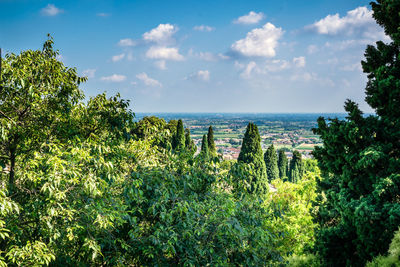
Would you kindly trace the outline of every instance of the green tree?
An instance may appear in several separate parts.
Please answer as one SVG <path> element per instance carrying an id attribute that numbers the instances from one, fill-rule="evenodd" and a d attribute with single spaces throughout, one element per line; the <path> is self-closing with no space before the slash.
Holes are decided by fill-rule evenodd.
<path id="1" fill-rule="evenodd" d="M 293 154 L 292 158 L 290 162 L 289 175 L 288 174 L 289 181 L 294 183 L 298 182 L 301 178 L 303 174 L 303 169 L 302 156 L 299 151 L 295 150 L 293 153 Z"/>
<path id="2" fill-rule="evenodd" d="M 190 133 L 190 131 L 187 127 L 185 130 L 185 146 L 188 151 L 193 154 L 197 151 L 197 148 L 194 142 L 191 138 Z"/>
<path id="3" fill-rule="evenodd" d="M 209 157 L 209 152 L 207 136 L 206 134 L 204 135 L 203 136 L 202 141 L 200 154 L 204 159 L 208 159 Z"/>
<path id="4" fill-rule="evenodd" d="M 182 120 L 180 119 L 179 118 L 176 128 L 176 132 L 174 136 L 172 148 L 177 151 L 182 151 L 185 147 L 185 134 Z"/>
<path id="5" fill-rule="evenodd" d="M 249 186 L 248 192 L 260 193 L 262 194 L 268 192 L 268 188 L 269 188 L 265 164 L 263 157 L 263 154 L 261 146 L 261 139 L 258 130 L 257 126 L 253 123 L 249 123 L 246 130 L 243 140 L 241 150 L 239 154 L 238 160 L 238 164 L 237 168 L 234 168 L 234 176 L 239 178 L 243 180 Z"/>
<path id="6" fill-rule="evenodd" d="M 318 162 L 323 175 L 322 180 L 318 183 L 320 198 L 323 202 L 317 207 L 316 219 L 320 226 L 317 234 L 316 251 L 322 256 L 325 265 L 345 266 L 364 266 L 366 262 L 377 256 L 386 252 L 395 232 L 400 224 L 400 204 L 398 200 L 400 184 L 400 111 L 399 107 L 400 99 L 400 63 L 399 59 L 400 43 L 400 0 L 380 0 L 371 3 L 375 20 L 384 28 L 386 34 L 393 40 L 389 43 L 377 42 L 375 46 L 369 45 L 365 52 L 365 59 L 362 63 L 362 67 L 368 78 L 366 89 L 366 102 L 375 110 L 376 115 L 365 116 L 360 110 L 357 104 L 347 99 L 345 109 L 348 114 L 345 120 L 332 119 L 328 122 L 323 118 L 318 119 L 318 128 L 313 131 L 321 136 L 323 147 L 316 147 L 313 153 Z"/>
<path id="7" fill-rule="evenodd" d="M 287 178 L 288 160 L 284 150 L 280 149 L 278 153 L 278 161 L 279 177 L 282 179 L 287 179 Z"/>
<path id="8" fill-rule="evenodd" d="M 211 125 L 210 125 L 208 129 L 208 131 L 207 138 L 209 151 L 211 156 L 215 157 L 217 154 L 216 148 L 214 140 L 213 129 Z"/>
<path id="9" fill-rule="evenodd" d="M 264 155 L 264 159 L 266 167 L 267 176 L 269 181 L 279 178 L 279 173 L 278 164 L 277 153 L 272 143 L 268 148 Z"/>

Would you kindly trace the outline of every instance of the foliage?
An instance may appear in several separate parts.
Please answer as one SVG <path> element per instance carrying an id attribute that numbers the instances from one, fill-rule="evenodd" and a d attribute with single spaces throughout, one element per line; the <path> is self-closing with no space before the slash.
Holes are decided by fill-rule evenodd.
<path id="1" fill-rule="evenodd" d="M 269 181 L 279 178 L 278 160 L 276 151 L 273 145 L 274 144 L 270 145 L 264 155 L 264 159 L 266 167 L 267 176 Z"/>
<path id="2" fill-rule="evenodd" d="M 183 151 L 185 147 L 185 134 L 182 120 L 180 119 L 179 119 L 176 127 L 176 131 L 174 135 L 173 134 L 172 148 L 176 151 Z"/>
<path id="3" fill-rule="evenodd" d="M 192 154 L 195 154 L 196 150 L 197 152 L 197 147 L 194 142 L 191 138 L 190 134 L 190 130 L 189 129 L 185 129 L 185 146 L 188 151 Z"/>
<path id="4" fill-rule="evenodd" d="M 295 150 L 294 152 L 293 150 L 293 155 L 291 160 L 290 163 L 289 173 L 288 177 L 289 181 L 295 183 L 302 177 L 303 173 L 303 167 L 302 156 L 299 151 Z"/>
<path id="5" fill-rule="evenodd" d="M 280 149 L 278 153 L 278 163 L 279 177 L 283 180 L 287 179 L 288 171 L 288 160 L 284 150 L 282 149 Z"/>
<path id="6" fill-rule="evenodd" d="M 215 146 L 213 130 L 212 126 L 210 125 L 208 129 L 207 139 L 208 143 L 208 148 L 211 156 L 213 157 L 217 156 L 216 146 Z"/>
<path id="7" fill-rule="evenodd" d="M 268 192 L 268 181 L 266 171 L 265 163 L 263 158 L 263 154 L 260 143 L 261 139 L 256 125 L 252 123 L 249 123 L 246 130 L 243 140 L 241 149 L 236 166 L 232 170 L 231 175 L 232 173 L 233 181 L 234 185 L 245 185 L 246 191 L 253 193 L 260 194 L 264 194 Z"/>
<path id="8" fill-rule="evenodd" d="M 388 254 L 387 256 L 379 256 L 373 259 L 373 261 L 368 263 L 366 266 L 369 267 L 396 267 L 400 266 L 400 230 L 397 230 L 393 238 L 389 247 Z"/>
<path id="9" fill-rule="evenodd" d="M 317 267 L 321 266 L 319 257 L 313 254 L 304 254 L 300 255 L 293 255 L 288 258 L 288 263 L 287 265 L 291 267 Z"/>
<path id="10" fill-rule="evenodd" d="M 203 135 L 202 141 L 200 154 L 199 156 L 206 160 L 209 159 L 209 153 L 210 155 L 208 145 L 207 135 L 205 135 L 207 134 Z"/>
<path id="11" fill-rule="evenodd" d="M 373 258 L 386 252 L 391 239 L 400 224 L 400 205 L 399 201 L 400 175 L 400 110 L 398 106 L 400 95 L 399 35 L 400 27 L 399 1 L 380 0 L 372 4 L 373 16 L 384 28 L 393 41 L 388 44 L 377 42 L 375 46 L 368 46 L 365 52 L 365 59 L 362 63 L 363 69 L 369 78 L 366 88 L 366 102 L 376 111 L 376 115 L 364 116 L 356 104 L 348 99 L 345 104 L 345 109 L 348 114 L 346 120 L 331 119 L 328 123 L 321 117 L 318 121 L 318 128 L 313 131 L 321 136 L 324 146 L 315 149 L 314 154 L 319 163 L 322 173 L 322 179 L 318 184 L 320 194 L 319 198 L 323 201 L 318 207 L 318 213 L 316 219 L 320 226 L 317 236 L 316 249 L 323 259 L 325 265 L 343 265 L 362 266 Z"/>

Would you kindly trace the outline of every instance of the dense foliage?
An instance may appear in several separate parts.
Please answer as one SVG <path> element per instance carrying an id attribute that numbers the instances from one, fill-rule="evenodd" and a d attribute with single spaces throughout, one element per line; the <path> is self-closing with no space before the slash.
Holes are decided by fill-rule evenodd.
<path id="1" fill-rule="evenodd" d="M 264 155 L 264 159 L 266 167 L 266 171 L 267 175 L 269 181 L 279 178 L 278 160 L 276 151 L 273 144 L 271 145 L 270 145 Z"/>
<path id="2" fill-rule="evenodd" d="M 288 160 L 284 150 L 280 149 L 278 153 L 278 161 L 279 177 L 284 180 L 287 179 L 288 171 Z"/>
<path id="3" fill-rule="evenodd" d="M 302 156 L 299 151 L 295 150 L 293 153 L 292 159 L 290 161 L 288 178 L 289 180 L 290 181 L 294 183 L 296 182 L 302 177 L 304 169 L 303 167 Z"/>
<path id="4" fill-rule="evenodd" d="M 363 69 L 369 78 L 366 89 L 366 102 L 376 111 L 376 115 L 364 116 L 356 104 L 349 100 L 344 104 L 348 115 L 346 120 L 331 119 L 327 122 L 322 117 L 318 121 L 318 128 L 314 131 L 321 136 L 324 146 L 315 149 L 314 154 L 318 161 L 324 178 L 319 182 L 320 198 L 323 202 L 318 207 L 318 215 L 316 219 L 321 228 L 317 233 L 316 250 L 322 258 L 325 265 L 347 266 L 362 266 L 373 258 L 386 252 L 395 232 L 400 224 L 400 204 L 399 200 L 400 182 L 400 65 L 399 57 L 400 53 L 400 0 L 380 0 L 372 4 L 373 15 L 379 24 L 384 27 L 386 33 L 393 41 L 389 43 L 377 42 L 375 46 L 369 45 L 365 52 L 365 59 L 362 63 Z"/>
<path id="5" fill-rule="evenodd" d="M 214 158 L 217 154 L 214 138 L 213 130 L 212 126 L 209 126 L 207 135 L 208 147 L 211 156 L 212 155 Z"/>

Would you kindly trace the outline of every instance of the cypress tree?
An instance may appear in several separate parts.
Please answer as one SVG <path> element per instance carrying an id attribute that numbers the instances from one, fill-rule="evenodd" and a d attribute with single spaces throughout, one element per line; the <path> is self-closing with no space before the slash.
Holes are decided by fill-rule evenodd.
<path id="1" fill-rule="evenodd" d="M 209 157 L 209 152 L 207 136 L 205 133 L 203 136 L 201 149 L 200 156 L 201 154 L 203 158 L 208 159 Z"/>
<path id="2" fill-rule="evenodd" d="M 216 156 L 217 154 L 215 143 L 214 141 L 213 130 L 212 126 L 209 126 L 207 137 L 209 151 L 210 153 L 210 155 Z"/>
<path id="3" fill-rule="evenodd" d="M 300 180 L 303 174 L 302 157 L 302 156 L 299 151 L 295 150 L 293 153 L 293 156 L 291 161 L 290 162 L 289 177 L 289 181 L 295 183 Z"/>
<path id="4" fill-rule="evenodd" d="M 186 128 L 185 131 L 185 146 L 187 150 L 194 154 L 196 152 L 197 148 L 194 142 L 191 138 L 190 134 L 190 130 Z"/>
<path id="5" fill-rule="evenodd" d="M 345 101 L 345 109 L 348 114 L 345 120 L 318 118 L 318 127 L 313 131 L 319 135 L 324 145 L 314 149 L 313 155 L 317 159 L 323 177 L 318 183 L 318 190 L 324 200 L 318 206 L 315 219 L 319 224 L 315 246 L 317 253 L 322 257 L 324 266 L 363 266 L 374 257 L 385 254 L 400 222 L 400 120 L 400 0 L 379 0 L 371 3 L 375 20 L 384 28 L 385 32 L 391 39 L 388 43 L 380 42 L 367 46 L 362 63 L 363 71 L 367 74 L 368 80 L 366 87 L 366 101 L 376 114 L 365 117 L 355 102 L 349 100 Z"/>
<path id="6" fill-rule="evenodd" d="M 279 177 L 282 179 L 286 179 L 287 177 L 288 160 L 284 150 L 280 149 L 278 155 L 278 161 Z"/>
<path id="7" fill-rule="evenodd" d="M 176 133 L 173 144 L 173 149 L 180 151 L 184 149 L 185 147 L 185 135 L 183 125 L 183 123 L 181 119 L 179 119 L 177 125 L 176 129 Z"/>
<path id="8" fill-rule="evenodd" d="M 278 163 L 277 154 L 273 144 L 271 144 L 268 148 L 264 155 L 264 159 L 266 167 L 267 176 L 269 181 L 279 178 L 279 174 Z"/>
<path id="9" fill-rule="evenodd" d="M 268 192 L 268 181 L 266 171 L 265 163 L 263 158 L 263 154 L 261 146 L 261 139 L 258 130 L 257 126 L 253 123 L 249 123 L 246 130 L 243 140 L 241 150 L 238 159 L 238 164 L 245 164 L 252 168 L 252 171 L 245 175 L 248 180 L 248 183 L 251 184 L 251 192 L 262 193 Z"/>

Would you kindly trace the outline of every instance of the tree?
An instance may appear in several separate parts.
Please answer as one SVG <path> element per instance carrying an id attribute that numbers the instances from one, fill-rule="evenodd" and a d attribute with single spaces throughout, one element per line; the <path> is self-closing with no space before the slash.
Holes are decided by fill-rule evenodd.
<path id="1" fill-rule="evenodd" d="M 186 149 L 192 153 L 193 155 L 196 152 L 197 148 L 194 142 L 191 138 L 190 133 L 190 131 L 187 127 L 185 130 L 185 145 Z"/>
<path id="2" fill-rule="evenodd" d="M 279 178 L 279 174 L 278 163 L 277 154 L 273 145 L 274 144 L 270 145 L 264 155 L 264 159 L 266 167 L 267 176 L 269 181 Z"/>
<path id="3" fill-rule="evenodd" d="M 322 256 L 325 265 L 341 265 L 364 266 L 366 262 L 377 256 L 386 252 L 395 232 L 400 224 L 400 205 L 399 201 L 400 175 L 400 63 L 399 55 L 400 47 L 400 0 L 379 0 L 371 4 L 374 18 L 384 29 L 386 34 L 393 40 L 388 44 L 378 41 L 375 46 L 369 45 L 365 51 L 365 59 L 362 63 L 362 67 L 368 78 L 365 101 L 375 110 L 376 115 L 365 116 L 354 101 L 346 100 L 345 109 L 348 114 L 345 120 L 333 119 L 327 121 L 323 118 L 318 118 L 318 128 L 314 129 L 315 133 L 319 134 L 323 142 L 323 147 L 316 147 L 313 153 L 319 164 L 322 174 L 322 180 L 318 183 L 319 197 L 323 201 L 317 208 L 318 212 L 315 218 L 320 226 L 317 234 L 316 251 Z"/>
<path id="4" fill-rule="evenodd" d="M 200 155 L 205 159 L 208 159 L 209 157 L 209 152 L 207 136 L 206 133 L 204 136 L 203 134 L 201 149 Z"/>
<path id="5" fill-rule="evenodd" d="M 179 119 L 177 125 L 176 129 L 176 133 L 174 137 L 173 145 L 173 149 L 177 151 L 182 151 L 185 147 L 185 135 L 184 130 L 183 123 L 181 119 Z"/>
<path id="6" fill-rule="evenodd" d="M 303 167 L 302 160 L 302 156 L 299 151 L 295 150 L 293 153 L 293 154 L 292 158 L 290 162 L 289 177 L 289 181 L 294 183 L 298 182 L 301 178 L 303 174 Z"/>
<path id="7" fill-rule="evenodd" d="M 209 151 L 210 153 L 213 157 L 217 155 L 216 147 L 215 145 L 213 133 L 213 129 L 211 125 L 210 124 L 208 131 L 207 138 Z"/>
<path id="8" fill-rule="evenodd" d="M 285 179 L 287 178 L 288 160 L 284 150 L 280 149 L 278 155 L 278 162 L 279 176 L 281 179 Z"/>
<path id="9" fill-rule="evenodd" d="M 265 163 L 263 158 L 263 154 L 261 146 L 261 139 L 258 130 L 257 126 L 253 123 L 249 123 L 246 130 L 243 140 L 241 150 L 237 161 L 239 166 L 234 170 L 237 173 L 233 176 L 238 176 L 242 179 L 246 179 L 246 183 L 249 187 L 248 191 L 252 193 L 258 193 L 262 194 L 268 192 L 268 181 L 266 171 Z"/>

